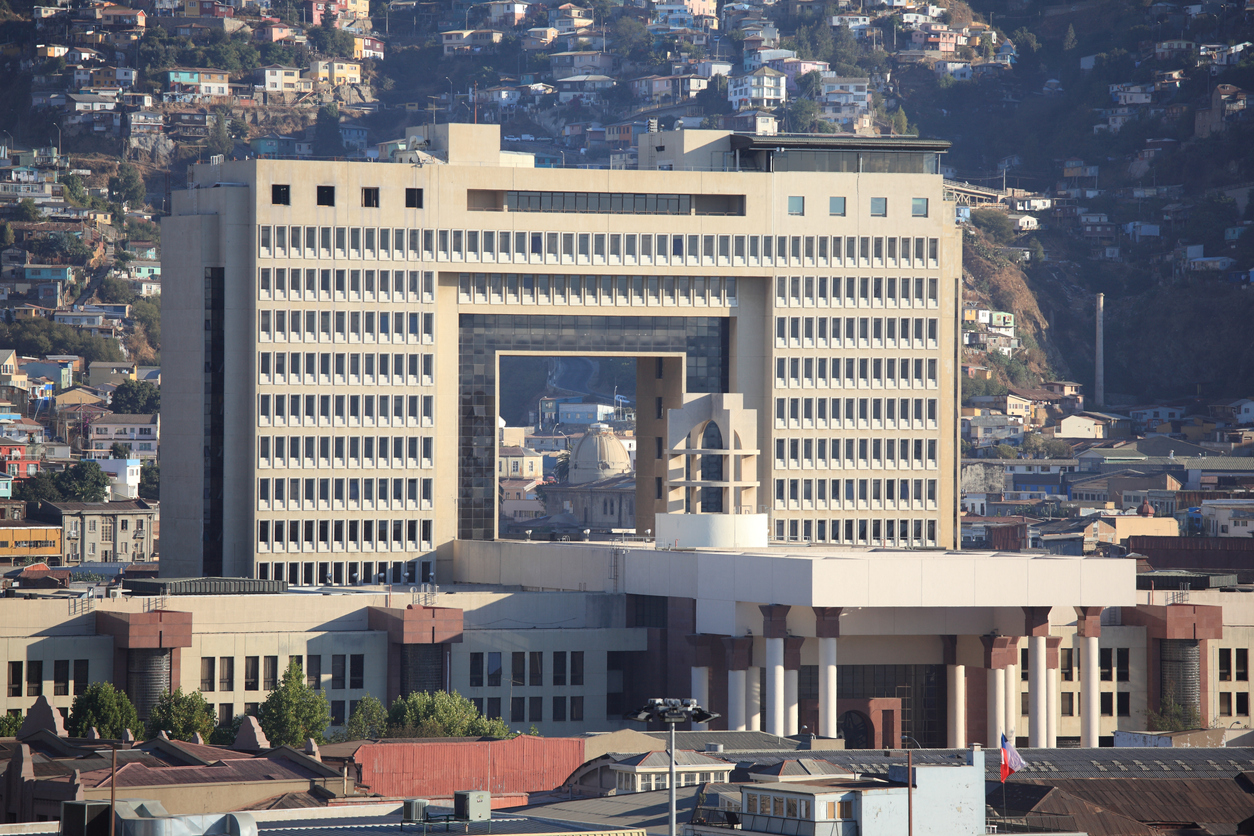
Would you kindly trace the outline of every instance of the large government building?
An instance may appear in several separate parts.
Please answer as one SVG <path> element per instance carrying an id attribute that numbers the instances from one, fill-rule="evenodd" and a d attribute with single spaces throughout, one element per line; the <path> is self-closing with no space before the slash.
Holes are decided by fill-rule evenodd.
<path id="1" fill-rule="evenodd" d="M 641 170 L 535 169 L 531 156 L 501 152 L 497 125 L 445 125 L 414 129 L 408 148 L 388 163 L 257 160 L 195 166 L 164 225 L 165 238 L 163 315 L 167 332 L 162 573 L 275 578 L 302 585 L 386 580 L 418 583 L 445 576 L 454 540 L 492 540 L 497 536 L 496 442 L 499 357 L 511 354 L 627 355 L 638 360 L 636 522 L 639 532 L 670 532 L 660 514 L 744 516 L 778 542 L 949 549 L 957 546 L 956 322 L 961 258 L 960 233 L 938 171 L 946 143 L 906 138 L 746 136 L 716 130 L 652 133 L 642 142 Z"/>

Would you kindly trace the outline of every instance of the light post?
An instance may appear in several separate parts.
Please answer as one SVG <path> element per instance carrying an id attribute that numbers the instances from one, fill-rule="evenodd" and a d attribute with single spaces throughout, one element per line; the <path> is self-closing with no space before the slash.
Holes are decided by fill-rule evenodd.
<path id="1" fill-rule="evenodd" d="M 454 87 L 450 77 L 445 77 L 445 80 L 449 82 L 450 88 L 449 108 L 450 120 L 453 111 L 454 101 Z"/>
<path id="2" fill-rule="evenodd" d="M 721 715 L 709 712 L 692 699 L 654 698 L 636 712 L 625 715 L 625 719 L 641 722 L 653 721 L 666 723 L 669 727 L 669 823 L 668 832 L 669 836 L 676 836 L 676 777 L 675 724 L 684 722 L 705 723 Z"/>

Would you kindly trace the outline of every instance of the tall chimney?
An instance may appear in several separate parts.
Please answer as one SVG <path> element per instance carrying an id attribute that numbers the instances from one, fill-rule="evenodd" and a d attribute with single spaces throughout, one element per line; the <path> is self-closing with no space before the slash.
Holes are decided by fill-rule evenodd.
<path id="1" fill-rule="evenodd" d="M 1094 405 L 1098 407 L 1104 407 L 1104 293 L 1098 293 L 1096 300 L 1096 335 L 1095 358 L 1095 382 Z"/>

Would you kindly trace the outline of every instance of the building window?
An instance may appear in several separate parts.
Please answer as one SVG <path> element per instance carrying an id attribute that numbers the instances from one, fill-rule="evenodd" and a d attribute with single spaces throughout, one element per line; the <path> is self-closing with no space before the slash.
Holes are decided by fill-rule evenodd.
<path id="1" fill-rule="evenodd" d="M 278 683 L 278 656 L 265 656 L 263 664 L 263 690 L 276 690 Z"/>
<path id="2" fill-rule="evenodd" d="M 1218 652 L 1218 658 L 1219 666 L 1218 677 L 1219 681 L 1232 681 L 1232 649 L 1228 648 L 1220 648 Z"/>
<path id="3" fill-rule="evenodd" d="M 219 660 L 219 690 L 226 692 L 230 692 L 234 690 L 234 657 L 221 657 Z"/>
<path id="4" fill-rule="evenodd" d="M 829 197 L 829 215 L 844 217 L 846 214 L 846 201 L 845 197 Z"/>
<path id="5" fill-rule="evenodd" d="M 1238 716 L 1249 716 L 1249 692 L 1236 692 L 1236 702 L 1235 711 Z"/>
<path id="6" fill-rule="evenodd" d="M 1114 656 L 1112 648 L 1099 648 L 1100 681 L 1113 681 L 1114 675 Z"/>
<path id="7" fill-rule="evenodd" d="M 309 655 L 307 662 L 306 680 L 308 687 L 319 692 L 322 688 L 321 681 L 321 655 Z"/>
<path id="8" fill-rule="evenodd" d="M 805 200 L 803 196 L 789 196 L 787 206 L 789 216 L 804 216 L 804 204 Z"/>
<path id="9" fill-rule="evenodd" d="M 499 719 L 502 717 L 501 710 L 501 697 L 489 697 L 487 700 L 486 712 L 485 716 L 490 719 Z"/>
<path id="10" fill-rule="evenodd" d="M 1100 693 L 1100 716 L 1113 716 L 1114 712 L 1114 694 L 1108 691 Z"/>
<path id="11" fill-rule="evenodd" d="M 233 705 L 230 703 L 221 703 L 218 707 L 218 720 L 217 725 L 220 727 L 230 727 L 233 716 Z"/>
<path id="12" fill-rule="evenodd" d="M 538 651 L 534 651 L 529 654 L 530 658 L 529 663 L 529 677 L 528 684 L 532 686 L 542 686 L 543 661 L 543 653 Z"/>
<path id="13" fill-rule="evenodd" d="M 1060 648 L 1060 673 L 1062 681 L 1073 681 L 1074 677 L 1075 658 L 1074 649 L 1070 648 Z"/>
<path id="14" fill-rule="evenodd" d="M 551 719 L 554 721 L 566 721 L 566 715 L 567 698 L 562 696 L 554 696 L 552 699 L 552 714 Z"/>
<path id="15" fill-rule="evenodd" d="M 555 686 L 566 686 L 566 668 L 567 654 L 563 651 L 555 651 L 553 654 L 553 661 L 552 684 Z"/>
<path id="16" fill-rule="evenodd" d="M 1123 717 L 1127 717 L 1131 716 L 1130 705 L 1130 692 L 1116 692 L 1116 710 L 1117 716 Z"/>
<path id="17" fill-rule="evenodd" d="M 9 684 L 8 695 L 11 697 L 21 697 L 23 690 L 23 663 L 19 661 L 11 661 L 9 664 Z"/>
<path id="18" fill-rule="evenodd" d="M 1236 681 L 1248 681 L 1249 677 L 1249 651 L 1245 648 L 1239 648 L 1235 650 L 1235 677 Z"/>
<path id="19" fill-rule="evenodd" d="M 274 184 L 272 187 L 272 205 L 290 205 L 290 186 Z"/>
<path id="20" fill-rule="evenodd" d="M 1130 681 L 1130 669 L 1129 654 L 1130 652 L 1128 648 L 1117 648 L 1115 653 L 1116 681 L 1122 682 L 1126 682 Z"/>
<path id="21" fill-rule="evenodd" d="M 490 687 L 499 687 L 502 682 L 502 654 L 499 652 L 489 652 L 487 655 L 487 685 Z"/>
<path id="22" fill-rule="evenodd" d="M 525 722 L 525 716 L 526 698 L 522 697 L 510 697 L 510 722 Z"/>
<path id="23" fill-rule="evenodd" d="M 570 653 L 570 684 L 573 686 L 584 686 L 584 651 L 574 651 Z"/>
<path id="24" fill-rule="evenodd" d="M 54 660 L 54 696 L 69 696 L 70 665 L 70 660 Z"/>
<path id="25" fill-rule="evenodd" d="M 482 687 L 484 682 L 483 672 L 484 656 L 483 652 L 473 652 L 470 654 L 469 667 L 469 687 Z"/>
<path id="26" fill-rule="evenodd" d="M 317 186 L 316 192 L 317 198 L 317 205 L 322 206 L 335 206 L 335 186 Z"/>
<path id="27" fill-rule="evenodd" d="M 928 198 L 913 198 L 911 207 L 912 211 L 912 217 L 928 217 Z"/>
<path id="28" fill-rule="evenodd" d="M 1026 692 L 1022 692 L 1020 696 L 1020 700 L 1021 716 L 1029 716 L 1030 712 L 1030 694 Z"/>
<path id="29" fill-rule="evenodd" d="M 1074 716 L 1074 692 L 1062 692 L 1060 695 L 1060 714 L 1065 717 Z"/>
<path id="30" fill-rule="evenodd" d="M 870 200 L 870 213 L 872 217 L 887 217 L 887 198 L 883 197 L 872 197 Z"/>
<path id="31" fill-rule="evenodd" d="M 351 654 L 349 661 L 349 689 L 364 689 L 364 654 Z"/>
<path id="32" fill-rule="evenodd" d="M 245 656 L 244 684 L 245 691 L 255 691 L 259 690 L 260 680 L 260 657 L 256 656 Z"/>
<path id="33" fill-rule="evenodd" d="M 420 188 L 406 188 L 405 193 L 405 204 L 406 208 L 423 208 L 423 190 Z"/>
<path id="34" fill-rule="evenodd" d="M 362 206 L 365 208 L 379 208 L 380 204 L 379 191 L 378 187 L 362 187 Z"/>
<path id="35" fill-rule="evenodd" d="M 1232 716 L 1233 710 L 1232 697 L 1232 693 L 1228 692 L 1221 692 L 1219 695 L 1219 712 L 1220 716 Z"/>
<path id="36" fill-rule="evenodd" d="M 528 698 L 529 703 L 528 712 L 528 720 L 533 723 L 543 721 L 543 707 L 544 699 L 541 695 Z"/>
<path id="37" fill-rule="evenodd" d="M 346 664 L 346 654 L 332 654 L 332 668 L 330 689 L 335 690 L 341 690 L 345 688 Z"/>
<path id="38" fill-rule="evenodd" d="M 331 725 L 336 726 L 340 726 L 344 725 L 345 719 L 345 702 L 342 700 L 331 701 Z"/>
<path id="39" fill-rule="evenodd" d="M 213 657 L 202 657 L 201 664 L 201 677 L 200 690 L 203 692 L 213 692 L 215 689 L 215 667 L 216 659 Z"/>
<path id="40" fill-rule="evenodd" d="M 77 696 L 86 692 L 89 681 L 89 660 L 85 659 L 78 659 L 74 661 L 73 677 L 74 683 L 74 695 Z"/>
<path id="41" fill-rule="evenodd" d="M 584 696 L 571 696 L 569 703 L 569 719 L 574 722 L 581 722 L 584 718 Z"/>
<path id="42" fill-rule="evenodd" d="M 526 684 L 526 654 L 523 652 L 512 652 L 511 679 L 511 685 L 522 686 Z"/>

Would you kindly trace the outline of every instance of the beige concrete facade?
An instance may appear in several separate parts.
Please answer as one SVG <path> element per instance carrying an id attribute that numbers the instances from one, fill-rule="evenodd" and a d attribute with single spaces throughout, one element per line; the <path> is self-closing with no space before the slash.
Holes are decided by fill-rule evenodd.
<path id="1" fill-rule="evenodd" d="M 696 132 L 676 171 L 538 170 L 501 156 L 496 126 L 458 125 L 446 165 L 260 160 L 194 167 L 193 188 L 176 193 L 165 235 L 186 245 L 168 248 L 162 271 L 173 290 L 162 297 L 173 345 L 164 400 L 167 427 L 164 573 L 284 577 L 297 583 L 348 583 L 384 572 L 409 583 L 434 578 L 436 552 L 447 577 L 454 538 L 492 539 L 497 515 L 488 507 L 470 519 L 464 440 L 461 376 L 499 357 L 459 358 L 464 316 L 705 318 L 725 329 L 725 382 L 758 417 L 757 494 L 775 540 L 943 547 L 956 547 L 956 347 L 961 241 L 939 174 L 919 173 L 944 144 L 864 140 L 844 150 L 852 171 L 692 170 L 727 165 L 732 139 L 724 132 Z M 655 489 L 653 442 L 667 433 L 650 406 L 681 407 L 691 371 L 679 351 L 639 351 L 637 527 L 646 530 L 666 504 Z M 657 195 L 684 208 L 666 212 L 544 211 L 549 195 Z M 913 154 L 911 173 L 893 173 L 897 154 Z M 648 140 L 655 147 L 683 140 L 673 132 Z"/>

